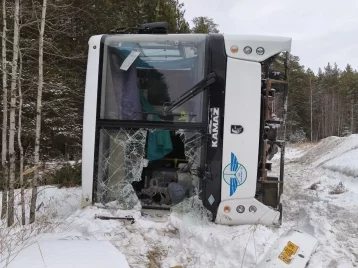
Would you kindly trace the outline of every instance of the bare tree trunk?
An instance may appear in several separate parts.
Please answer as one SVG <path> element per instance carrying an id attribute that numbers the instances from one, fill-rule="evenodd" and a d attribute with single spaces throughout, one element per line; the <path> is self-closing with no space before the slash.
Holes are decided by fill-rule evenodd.
<path id="1" fill-rule="evenodd" d="M 352 100 L 351 103 L 351 134 L 354 134 L 354 100 Z"/>
<path id="2" fill-rule="evenodd" d="M 38 84 L 37 105 L 36 128 L 35 140 L 34 159 L 34 164 L 36 168 L 34 174 L 32 189 L 32 194 L 30 210 L 30 223 L 33 223 L 35 220 L 35 215 L 37 195 L 37 186 L 39 174 L 38 168 L 40 160 L 39 159 L 40 140 L 41 128 L 41 118 L 42 102 L 43 80 L 43 49 L 44 39 L 45 25 L 47 4 L 47 0 L 43 0 L 40 32 L 39 41 L 39 79 Z"/>
<path id="3" fill-rule="evenodd" d="M 325 113 L 324 115 L 325 109 L 325 95 L 324 98 L 322 98 L 321 106 L 322 104 L 321 111 L 321 117 L 322 119 L 321 124 L 321 135 L 320 139 L 321 138 L 325 136 Z"/>
<path id="4" fill-rule="evenodd" d="M 10 160 L 9 181 L 9 189 L 8 212 L 8 226 L 14 225 L 14 196 L 15 174 L 16 167 L 15 164 L 15 157 L 16 159 L 15 150 L 15 139 L 16 125 L 15 121 L 16 117 L 16 93 L 17 79 L 19 48 L 19 0 L 15 0 L 15 7 L 14 28 L 13 51 L 12 70 L 11 89 L 10 93 L 11 97 L 10 108 L 10 116 L 9 139 L 9 156 Z"/>
<path id="5" fill-rule="evenodd" d="M 340 96 L 341 95 L 337 94 L 337 115 L 336 113 L 337 119 L 336 117 L 337 123 L 336 128 L 337 132 L 337 136 L 340 136 L 340 131 L 341 117 L 341 113 L 342 115 L 341 111 L 340 103 L 341 99 L 340 101 Z"/>
<path id="6" fill-rule="evenodd" d="M 335 96 L 336 96 L 334 92 L 331 96 L 332 100 L 332 107 L 330 119 L 330 124 L 331 124 L 330 126 L 331 130 L 330 131 L 330 135 L 328 136 L 332 136 L 335 135 L 335 117 L 336 111 L 335 100 Z"/>
<path id="7" fill-rule="evenodd" d="M 23 66 L 22 59 L 22 55 L 20 51 L 20 63 L 19 68 L 18 85 L 19 101 L 18 122 L 18 144 L 20 152 L 20 169 L 19 174 L 20 178 L 21 196 L 21 209 L 22 221 L 22 225 L 26 224 L 25 206 L 24 187 L 23 173 L 24 167 L 24 152 L 21 139 L 22 127 L 22 104 L 23 106 L 22 86 L 21 82 L 22 76 L 22 70 Z"/>
<path id="8" fill-rule="evenodd" d="M 326 137 L 330 136 L 330 118 L 331 114 L 330 112 L 332 109 L 331 102 L 332 104 L 330 96 L 327 93 L 326 98 L 326 104 L 325 111 L 326 109 L 325 113 L 326 112 L 325 118 L 326 118 L 325 122 L 326 126 L 326 130 L 325 137 Z"/>
<path id="9" fill-rule="evenodd" d="M 310 79 L 310 104 L 311 108 L 310 115 L 311 123 L 310 121 L 311 125 L 310 127 L 311 144 L 313 141 L 313 96 L 312 91 L 311 76 Z"/>
<path id="10" fill-rule="evenodd" d="M 7 130 L 8 110 L 7 87 L 7 73 L 6 50 L 6 27 L 7 29 L 6 20 L 6 0 L 2 0 L 2 17 L 3 17 L 2 21 L 3 25 L 2 40 L 2 71 L 3 101 L 3 115 L 2 138 L 2 162 L 1 160 L 3 174 L 2 178 L 3 180 L 2 185 L 3 187 L 2 200 L 1 219 L 5 219 L 7 212 L 7 200 L 8 178 L 7 155 Z"/>

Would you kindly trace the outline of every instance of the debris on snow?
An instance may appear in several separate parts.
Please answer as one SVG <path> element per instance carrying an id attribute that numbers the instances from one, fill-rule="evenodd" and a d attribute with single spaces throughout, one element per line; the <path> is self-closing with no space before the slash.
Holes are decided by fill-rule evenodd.
<path id="1" fill-rule="evenodd" d="M 319 241 L 318 249 L 312 256 L 307 268 L 318 268 L 335 267 L 344 268 L 358 267 L 358 223 L 358 182 L 357 177 L 354 172 L 358 171 L 358 135 L 352 135 L 348 137 L 329 137 L 307 150 L 303 155 L 292 162 L 288 162 L 285 167 L 285 187 L 282 199 L 284 209 L 283 230 L 289 226 L 303 226 L 306 230 L 310 230 Z"/>
<path id="2" fill-rule="evenodd" d="M 317 190 L 319 186 L 320 183 L 321 185 L 321 182 L 320 181 L 313 183 L 309 188 L 312 190 Z"/>
<path id="3" fill-rule="evenodd" d="M 341 194 L 346 192 L 347 191 L 345 187 L 341 181 L 338 185 L 334 186 L 332 190 L 329 193 L 333 195 Z"/>

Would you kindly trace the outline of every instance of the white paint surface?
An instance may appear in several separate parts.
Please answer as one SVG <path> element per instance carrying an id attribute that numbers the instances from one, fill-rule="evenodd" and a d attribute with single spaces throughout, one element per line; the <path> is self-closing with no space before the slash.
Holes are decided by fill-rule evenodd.
<path id="1" fill-rule="evenodd" d="M 227 67 L 227 72 L 224 125 L 223 166 L 223 173 L 228 173 L 224 170 L 231 162 L 231 152 L 237 157 L 238 163 L 246 168 L 246 180 L 243 184 L 238 186 L 234 194 L 230 197 L 230 192 L 229 177 L 227 176 L 222 180 L 221 201 L 233 199 L 246 199 L 255 197 L 257 177 L 258 157 L 260 122 L 261 88 L 261 65 L 257 63 L 228 58 Z M 231 134 L 231 125 L 241 125 L 244 130 L 241 134 Z"/>
<path id="2" fill-rule="evenodd" d="M 89 41 L 89 50 L 87 66 L 87 72 L 85 94 L 84 114 L 83 125 L 82 155 L 82 199 L 83 205 L 88 205 L 92 203 L 93 178 L 94 162 L 95 133 L 97 106 L 98 78 L 99 67 L 100 47 L 101 35 L 93 36 Z"/>
<path id="3" fill-rule="evenodd" d="M 40 251 L 38 243 L 35 243 L 31 245 L 26 247 L 16 256 L 11 256 L 8 263 L 8 266 L 6 267 L 6 261 L 4 260 L 0 265 L 1 268 L 41 268 L 46 268 Z"/>
<path id="4" fill-rule="evenodd" d="M 259 35 L 228 35 L 224 34 L 226 52 L 228 56 L 233 58 L 245 60 L 258 62 L 262 62 L 272 56 L 283 51 L 290 52 L 292 39 L 289 37 L 263 36 Z M 265 52 L 263 55 L 257 55 L 256 50 L 260 47 L 264 48 Z M 243 49 L 247 46 L 252 48 L 251 54 L 245 54 Z M 230 48 L 235 45 L 239 49 L 237 53 L 232 53 Z"/>
<path id="5" fill-rule="evenodd" d="M 316 249 L 318 245 L 318 240 L 314 237 L 308 233 L 299 230 L 291 229 L 287 233 L 280 237 L 272 248 L 255 268 L 305 268 L 312 255 Z M 291 242 L 298 247 L 297 253 L 292 256 L 291 263 L 287 264 L 278 258 L 285 247 L 289 242 Z"/>
<path id="6" fill-rule="evenodd" d="M 216 222 L 220 224 L 231 225 L 237 225 L 262 224 L 267 226 L 271 226 L 275 224 L 278 224 L 279 220 L 280 213 L 266 206 L 253 197 L 248 199 L 233 199 L 222 201 L 219 206 L 217 215 Z M 236 209 L 239 206 L 244 206 L 245 210 L 243 213 L 238 213 Z M 256 208 L 256 212 L 250 212 L 249 210 L 250 206 L 254 206 Z M 224 209 L 226 206 L 230 206 L 230 212 L 225 212 Z"/>
<path id="7" fill-rule="evenodd" d="M 7 268 L 91 268 L 130 268 L 124 255 L 120 252 L 108 241 L 90 241 L 46 240 L 42 240 L 34 243 L 19 253 L 19 254 L 10 264 Z"/>

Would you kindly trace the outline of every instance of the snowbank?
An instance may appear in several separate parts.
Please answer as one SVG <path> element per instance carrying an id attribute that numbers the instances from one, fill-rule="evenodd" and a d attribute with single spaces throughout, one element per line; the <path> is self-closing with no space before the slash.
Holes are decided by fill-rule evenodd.
<path id="1" fill-rule="evenodd" d="M 253 268 L 278 237 L 277 230 L 258 225 L 246 226 L 223 226 L 212 223 L 208 218 L 208 213 L 197 200 L 188 200 L 185 207 L 180 209 L 173 209 L 173 213 L 167 212 L 149 214 L 134 210 L 127 211 L 114 208 L 87 207 L 80 210 L 80 188 L 60 189 L 53 187 L 41 188 L 38 201 L 38 226 L 35 234 L 32 230 L 35 226 L 28 225 L 23 229 L 13 229 L 14 239 L 9 237 L 8 245 L 11 249 L 11 259 L 28 246 L 39 240 L 86 240 L 109 241 L 121 252 L 125 255 L 130 266 L 138 268 L 145 267 L 174 267 L 180 265 L 187 268 L 228 267 L 242 267 Z M 96 215 L 122 217 L 131 216 L 135 218 L 135 222 L 120 220 L 103 220 L 96 218 Z M 26 234 L 24 242 L 18 241 L 22 239 L 18 234 L 22 232 Z M 8 252 L 3 252 L 2 260 L 7 257 Z M 27 192 L 26 197 L 30 199 L 30 192 Z M 17 210 L 20 216 L 20 206 Z M 3 235 L 7 234 L 3 228 Z M 58 259 L 58 255 L 53 257 Z"/>
<path id="2" fill-rule="evenodd" d="M 358 177 L 358 134 L 355 134 L 348 137 L 329 137 L 323 140 L 311 149 L 298 160 L 304 164 L 310 164 L 317 167 L 318 166 L 353 177 Z"/>
<path id="3" fill-rule="evenodd" d="M 67 219 L 71 231 L 66 234 L 60 231 L 57 235 L 64 239 L 90 239 L 111 241 L 126 257 L 131 267 L 174 267 L 178 265 L 189 268 L 226 267 L 242 267 L 253 268 L 277 237 L 275 230 L 262 226 L 236 226 L 232 227 L 216 225 L 208 220 L 202 207 L 198 205 L 189 206 L 193 203 L 189 202 L 186 210 L 175 210 L 170 214 L 161 214 L 161 221 L 138 211 L 111 210 L 94 207 L 89 207 L 76 213 Z M 132 216 L 136 219 L 134 223 L 118 220 L 105 220 L 95 219 L 95 215 L 116 216 Z M 49 234 L 51 238 L 55 234 Z"/>
<path id="4" fill-rule="evenodd" d="M 81 187 L 71 188 L 63 188 L 59 189 L 57 186 L 51 185 L 53 186 L 44 186 L 38 187 L 38 196 L 36 204 L 37 218 L 49 218 L 54 219 L 65 218 L 73 214 L 76 210 L 80 208 L 81 192 Z M 21 201 L 20 190 L 16 189 L 14 194 L 15 200 L 14 199 L 16 218 L 20 219 L 21 213 Z M 32 193 L 31 189 L 25 189 L 25 208 L 28 213 L 30 208 L 31 194 Z M 30 214 L 26 213 L 26 221 L 28 224 Z M 2 192 L 0 192 L 0 207 L 2 202 Z"/>
<path id="5" fill-rule="evenodd" d="M 134 210 L 129 211 L 119 210 L 115 207 L 106 208 L 94 207 L 80 208 L 81 188 L 61 189 L 54 187 L 41 187 L 37 205 L 39 222 L 36 231 L 37 236 L 32 238 L 34 226 L 27 225 L 28 230 L 19 230 L 33 239 L 92 240 L 110 241 L 115 247 L 125 255 L 131 267 L 174 267 L 180 265 L 187 268 L 230 267 L 254 268 L 282 233 L 292 226 L 308 226 L 320 241 L 319 250 L 312 257 L 309 268 L 350 267 L 358 258 L 358 242 L 356 235 L 358 229 L 356 212 L 358 204 L 357 198 L 358 188 L 358 135 L 352 135 L 346 138 L 331 137 L 323 140 L 315 146 L 308 148 L 287 146 L 286 151 L 287 168 L 285 174 L 286 183 L 283 197 L 284 211 L 284 219 L 282 228 L 270 228 L 258 225 L 246 226 L 227 226 L 217 225 L 209 221 L 205 210 L 194 200 L 182 207 L 174 207 L 172 213 L 163 212 L 153 215 Z M 98 220 L 95 215 L 110 216 L 131 216 L 135 218 L 135 223 L 121 220 Z M 347 191 L 341 194 L 330 194 L 333 188 L 342 181 Z M 19 196 L 17 191 L 16 202 L 18 215 L 20 215 Z M 30 201 L 30 191 L 26 192 L 26 202 Z M 318 184 L 315 189 L 311 188 L 314 183 Z M 2 235 L 7 234 L 4 227 Z"/>
<path id="6" fill-rule="evenodd" d="M 354 149 L 352 149 L 352 150 L 342 154 L 339 156 L 335 158 L 328 161 L 322 165 L 324 169 L 325 168 L 330 169 L 330 170 L 342 173 L 348 176 L 357 177 L 358 179 L 358 148 Z"/>
<path id="7" fill-rule="evenodd" d="M 185 262 L 181 264 L 185 267 L 190 264 L 194 267 L 255 267 L 257 263 L 263 256 L 267 249 L 266 246 L 275 240 L 276 235 L 272 229 L 259 225 L 227 226 L 215 224 L 209 221 L 205 216 L 205 210 L 201 205 L 199 200 L 187 202 L 187 209 L 180 210 L 174 209 L 170 216 L 170 224 L 179 231 L 180 237 L 180 251 L 188 256 L 195 256 L 197 263 L 191 263 Z M 185 203 L 180 206 L 185 208 Z"/>

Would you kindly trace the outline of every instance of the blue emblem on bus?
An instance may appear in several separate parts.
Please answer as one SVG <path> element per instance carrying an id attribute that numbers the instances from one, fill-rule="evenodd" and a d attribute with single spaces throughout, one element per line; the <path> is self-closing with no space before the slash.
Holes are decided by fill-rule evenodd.
<path id="1" fill-rule="evenodd" d="M 230 186 L 230 196 L 231 196 L 236 192 L 237 188 L 245 182 L 247 178 L 247 172 L 245 167 L 241 164 L 239 162 L 235 154 L 231 152 L 231 162 L 224 169 L 223 174 L 223 178 L 226 183 Z"/>

